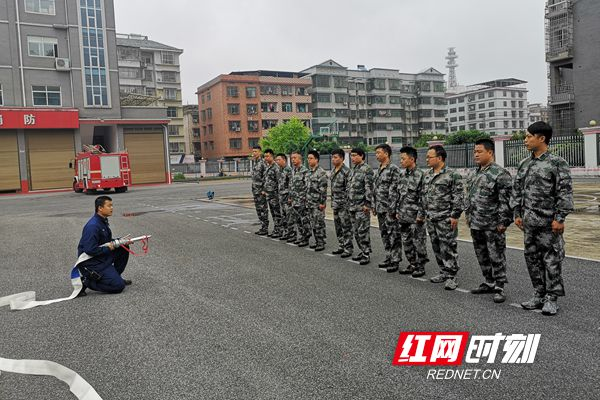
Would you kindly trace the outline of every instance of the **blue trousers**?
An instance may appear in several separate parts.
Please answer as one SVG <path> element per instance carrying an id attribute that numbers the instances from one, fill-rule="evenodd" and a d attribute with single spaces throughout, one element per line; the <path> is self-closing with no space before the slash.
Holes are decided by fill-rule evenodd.
<path id="1" fill-rule="evenodd" d="M 119 293 L 123 291 L 125 287 L 125 283 L 121 275 L 125 269 L 129 257 L 129 253 L 120 247 L 112 252 L 114 256 L 112 262 L 110 260 L 105 263 L 99 263 L 93 258 L 84 262 L 79 265 L 79 270 L 84 278 L 83 281 L 84 285 L 93 290 L 109 293 Z M 92 276 L 94 272 L 99 274 L 100 278 Z"/>

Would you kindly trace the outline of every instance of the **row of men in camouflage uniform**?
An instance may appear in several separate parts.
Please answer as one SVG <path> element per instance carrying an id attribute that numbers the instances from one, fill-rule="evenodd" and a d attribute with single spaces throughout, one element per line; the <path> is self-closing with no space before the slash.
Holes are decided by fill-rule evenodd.
<path id="1" fill-rule="evenodd" d="M 262 225 L 257 233 L 292 242 L 301 247 L 308 246 L 310 237 L 314 236 L 314 243 L 310 247 L 322 252 L 325 245 L 325 214 L 328 180 L 331 188 L 331 203 L 339 248 L 331 253 L 350 258 L 364 266 L 371 261 L 370 214 L 377 217 L 386 257 L 378 266 L 388 271 L 420 277 L 424 275 L 427 262 L 426 229 L 429 235 L 440 273 L 429 280 L 433 283 L 443 283 L 446 290 L 455 290 L 458 285 L 456 276 L 459 269 L 457 248 L 458 220 L 464 211 L 485 282 L 470 292 L 474 294 L 492 293 L 495 303 L 505 302 L 506 266 L 506 228 L 513 222 L 524 231 L 525 258 L 535 293 L 532 299 L 521 304 L 524 309 L 541 309 L 545 315 L 555 315 L 558 309 L 557 296 L 564 296 L 561 267 L 564 256 L 564 219 L 573 210 L 572 187 L 569 167 L 565 160 L 546 151 L 553 131 L 547 123 L 537 122 L 528 128 L 525 144 L 532 155 L 520 163 L 514 181 L 508 171 L 494 162 L 494 143 L 488 139 L 477 141 L 473 155 L 478 168 L 463 182 L 461 174 L 445 166 L 446 152 L 442 146 L 431 146 L 427 153 L 428 171 L 424 172 L 416 166 L 417 152 L 412 146 L 400 149 L 400 168 L 391 162 L 391 147 L 385 143 L 376 147 L 376 157 L 380 165 L 375 172 L 365 161 L 365 152 L 358 148 L 351 151 L 351 168 L 344 165 L 345 152 L 340 149 L 332 151 L 333 169 L 329 175 L 319 166 L 319 154 L 315 150 L 308 153 L 308 168 L 304 167 L 302 155 L 296 152 L 291 157 L 293 168 L 287 167 L 285 154 L 278 154 L 275 159 L 272 151 L 266 150 L 263 162 L 259 147 L 253 150 L 255 160 L 252 185 L 257 213 Z M 268 233 L 268 207 L 271 211 L 275 227 L 272 233 Z M 400 269 L 403 249 L 409 265 Z M 359 251 L 354 257 L 353 238 Z"/>

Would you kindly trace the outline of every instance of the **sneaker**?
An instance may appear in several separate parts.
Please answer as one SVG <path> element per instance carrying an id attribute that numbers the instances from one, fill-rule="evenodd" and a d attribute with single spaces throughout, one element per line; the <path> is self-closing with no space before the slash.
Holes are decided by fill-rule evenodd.
<path id="1" fill-rule="evenodd" d="M 270 237 L 274 239 L 278 239 L 282 237 L 280 233 L 276 232 L 278 233 L 272 233 Z"/>
<path id="2" fill-rule="evenodd" d="M 405 268 L 402 268 L 398 270 L 399 274 L 406 275 L 413 273 L 415 271 L 415 267 L 412 265 L 410 265 Z"/>
<path id="3" fill-rule="evenodd" d="M 444 282 L 448 279 L 450 278 L 450 277 L 443 273 L 441 273 L 437 275 L 431 278 L 430 277 L 430 282 L 433 283 L 440 283 Z"/>
<path id="4" fill-rule="evenodd" d="M 309 245 L 309 242 L 307 241 L 301 241 L 296 245 L 299 247 L 305 247 Z"/>
<path id="5" fill-rule="evenodd" d="M 542 298 L 535 295 L 533 298 L 526 302 L 521 303 L 522 308 L 529 310 L 542 309 L 544 306 L 544 302 Z"/>
<path id="6" fill-rule="evenodd" d="M 418 268 L 420 269 L 415 269 L 411 274 L 413 278 L 416 278 L 421 277 L 425 275 L 425 269 L 423 268 Z"/>
<path id="7" fill-rule="evenodd" d="M 345 251 L 341 254 L 341 258 L 348 258 L 352 256 L 352 252 L 346 251 Z"/>
<path id="8" fill-rule="evenodd" d="M 83 297 L 87 296 L 86 290 L 87 288 L 84 284 L 81 290 L 77 295 L 76 298 Z"/>
<path id="9" fill-rule="evenodd" d="M 542 314 L 544 315 L 551 316 L 556 315 L 558 310 L 559 310 L 559 307 L 557 303 L 557 296 L 547 295 L 544 300 L 543 299 L 544 303 L 542 310 Z"/>
<path id="10" fill-rule="evenodd" d="M 315 253 L 316 252 L 323 251 L 325 248 L 326 247 L 322 244 L 320 244 L 318 245 L 314 248 Z"/>
<path id="11" fill-rule="evenodd" d="M 370 263 L 370 256 L 368 254 L 364 254 L 361 258 L 359 262 L 360 265 L 366 265 Z"/>
<path id="12" fill-rule="evenodd" d="M 362 252 L 357 255 L 353 257 L 352 258 L 353 261 L 359 261 L 363 258 L 363 254 Z"/>
<path id="13" fill-rule="evenodd" d="M 393 273 L 397 271 L 398 271 L 399 267 L 397 263 L 393 263 L 389 265 L 386 270 L 387 273 Z"/>
<path id="14" fill-rule="evenodd" d="M 287 243 L 295 243 L 297 240 L 296 236 L 294 235 L 290 235 L 287 240 Z"/>
<path id="15" fill-rule="evenodd" d="M 255 232 L 255 234 L 260 236 L 264 236 L 268 234 L 268 231 L 263 229 L 259 229 L 261 230 Z"/>
<path id="16" fill-rule="evenodd" d="M 448 277 L 446 280 L 444 287 L 445 290 L 455 290 L 458 286 L 457 280 L 456 277 Z"/>
<path id="17" fill-rule="evenodd" d="M 317 245 L 316 243 L 314 244 L 309 245 L 309 248 L 314 249 L 318 246 Z"/>
<path id="18" fill-rule="evenodd" d="M 340 255 L 344 253 L 345 251 L 344 249 L 340 248 L 336 249 L 338 250 L 332 251 L 332 254 L 336 255 Z"/>
<path id="19" fill-rule="evenodd" d="M 280 237 L 279 238 L 280 241 L 286 241 L 290 239 L 290 236 L 285 234 Z"/>
<path id="20" fill-rule="evenodd" d="M 126 279 L 124 279 L 124 282 L 126 286 L 128 286 L 132 284 L 132 280 Z"/>
<path id="21" fill-rule="evenodd" d="M 471 295 L 472 294 L 484 294 L 495 293 L 495 291 L 494 287 L 486 283 L 481 283 L 478 288 L 470 290 Z"/>
<path id="22" fill-rule="evenodd" d="M 502 303 L 506 300 L 506 296 L 503 288 L 495 288 L 495 293 L 493 297 L 493 301 L 496 303 Z"/>
<path id="23" fill-rule="evenodd" d="M 391 262 L 390 258 L 386 258 L 383 262 L 379 263 L 378 266 L 379 268 L 383 268 L 384 269 L 390 266 Z"/>

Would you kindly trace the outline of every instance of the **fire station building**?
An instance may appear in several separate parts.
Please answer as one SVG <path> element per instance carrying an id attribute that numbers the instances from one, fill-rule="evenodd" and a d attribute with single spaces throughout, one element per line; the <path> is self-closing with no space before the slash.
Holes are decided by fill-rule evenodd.
<path id="1" fill-rule="evenodd" d="M 136 107 L 122 106 L 120 100 L 113 0 L 17 0 L 13 2 L 0 2 L 0 105 L 0 192 L 24 192 L 72 187 L 74 170 L 69 166 L 84 144 L 101 144 L 108 152 L 129 151 L 132 184 L 170 182 L 167 131 L 168 120 L 165 107 Z"/>

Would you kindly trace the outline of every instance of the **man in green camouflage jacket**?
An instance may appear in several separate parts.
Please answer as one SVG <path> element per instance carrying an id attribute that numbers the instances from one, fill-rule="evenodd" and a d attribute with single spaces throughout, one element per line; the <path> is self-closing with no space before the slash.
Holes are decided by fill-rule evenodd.
<path id="1" fill-rule="evenodd" d="M 465 206 L 465 214 L 472 236 L 474 249 L 485 280 L 478 288 L 471 290 L 472 294 L 479 294 L 494 293 L 493 301 L 500 304 L 506 300 L 504 289 L 507 282 L 506 273 L 506 240 L 505 231 L 512 221 L 512 211 L 509 204 L 512 185 L 511 177 L 508 171 L 494 162 L 494 142 L 489 139 L 480 139 L 475 143 L 474 152 L 474 159 L 478 167 L 475 172 L 470 175 L 467 181 L 467 190 Z"/>
<path id="2" fill-rule="evenodd" d="M 266 149 L 264 152 L 264 161 L 266 166 L 263 190 L 265 196 L 270 210 L 274 225 L 273 232 L 267 236 L 274 238 L 279 238 L 281 235 L 281 213 L 279 201 L 279 189 L 280 169 L 274 160 L 274 152 L 270 149 Z"/>
<path id="3" fill-rule="evenodd" d="M 359 148 L 355 148 L 351 150 L 351 160 L 353 165 L 350 175 L 348 185 L 348 198 L 349 204 L 348 208 L 351 218 L 353 233 L 360 252 L 351 259 L 357 261 L 362 265 L 367 265 L 370 261 L 371 246 L 370 241 L 370 215 L 372 207 L 373 189 L 373 178 L 374 174 L 372 168 L 364 162 L 365 156 L 365 152 Z"/>
<path id="4" fill-rule="evenodd" d="M 310 220 L 311 229 L 315 240 L 315 244 L 310 246 L 316 251 L 323 251 L 325 247 L 325 231 L 326 227 L 325 220 L 325 212 L 327 196 L 327 187 L 328 179 L 327 174 L 323 168 L 319 166 L 320 155 L 315 149 L 308 152 L 307 160 L 309 167 L 307 198 L 307 207 Z"/>
<path id="5" fill-rule="evenodd" d="M 402 168 L 399 178 L 397 188 L 398 193 L 395 208 L 404 252 L 409 263 L 409 267 L 398 270 L 400 274 L 411 274 L 415 278 L 425 275 L 425 265 L 429 262 L 427 251 L 426 240 L 425 217 L 422 201 L 422 197 L 424 186 L 424 172 L 416 166 L 417 152 L 415 148 L 406 146 L 400 149 L 400 160 Z"/>
<path id="6" fill-rule="evenodd" d="M 259 235 L 267 235 L 269 222 L 268 213 L 268 207 L 266 197 L 263 193 L 264 177 L 266 166 L 262 158 L 262 150 L 260 146 L 254 146 L 252 150 L 253 165 L 252 172 L 252 192 L 256 211 L 259 221 L 261 224 L 261 228 L 255 233 Z"/>
<path id="7" fill-rule="evenodd" d="M 334 168 L 330 173 L 331 200 L 336 234 L 339 246 L 337 250 L 333 251 L 332 254 L 349 256 L 353 254 L 352 229 L 350 214 L 348 210 L 348 182 L 350 173 L 350 169 L 344 164 L 345 154 L 344 150 L 340 149 L 336 149 L 332 151 L 331 159 Z"/>
<path id="8" fill-rule="evenodd" d="M 527 128 L 525 139 L 525 145 L 532 154 L 520 163 L 515 177 L 511 199 L 511 205 L 514 209 L 515 223 L 524 233 L 525 258 L 535 294 L 531 300 L 521 303 L 522 307 L 529 310 L 541 308 L 544 315 L 555 315 L 558 310 L 557 297 L 565 294 L 562 276 L 562 265 L 565 255 L 563 234 L 567 215 L 574 210 L 573 202 L 572 183 L 569 165 L 564 159 L 548 152 L 548 147 L 552 134 L 552 128 L 547 123 L 539 121 L 534 123 Z"/>
<path id="9" fill-rule="evenodd" d="M 425 175 L 423 200 L 427 221 L 427 228 L 438 265 L 440 269 L 440 274 L 429 279 L 433 283 L 445 283 L 445 290 L 455 290 L 458 286 L 456 276 L 459 269 L 457 248 L 458 220 L 464 208 L 464 195 L 461 175 L 445 166 L 445 162 L 447 154 L 444 148 L 440 145 L 430 146 L 427 155 L 427 163 L 430 168 Z"/>
<path id="10" fill-rule="evenodd" d="M 291 207 L 291 211 L 297 230 L 297 234 L 293 230 L 290 236 L 289 243 L 294 243 L 301 247 L 309 246 L 310 230 L 310 221 L 306 207 L 308 183 L 308 170 L 303 164 L 303 160 L 302 155 L 298 152 L 293 152 L 291 157 L 293 168 L 288 203 Z"/>
<path id="11" fill-rule="evenodd" d="M 281 226 L 282 232 L 280 240 L 286 240 L 290 239 L 294 226 L 292 215 L 290 208 L 291 207 L 288 202 L 292 175 L 292 171 L 291 167 L 287 165 L 287 157 L 283 152 L 276 155 L 276 162 L 280 169 L 279 186 L 278 184 L 279 194 L 279 201 L 281 212 Z"/>
<path id="12" fill-rule="evenodd" d="M 379 228 L 385 251 L 385 260 L 377 265 L 390 273 L 396 272 L 402 259 L 401 237 L 398 233 L 398 225 L 395 215 L 395 208 L 397 193 L 397 185 L 400 172 L 399 167 L 391 162 L 391 155 L 392 151 L 390 146 L 386 144 L 381 144 L 376 147 L 376 157 L 380 164 L 374 175 L 373 204 L 373 214 L 377 216 Z"/>

